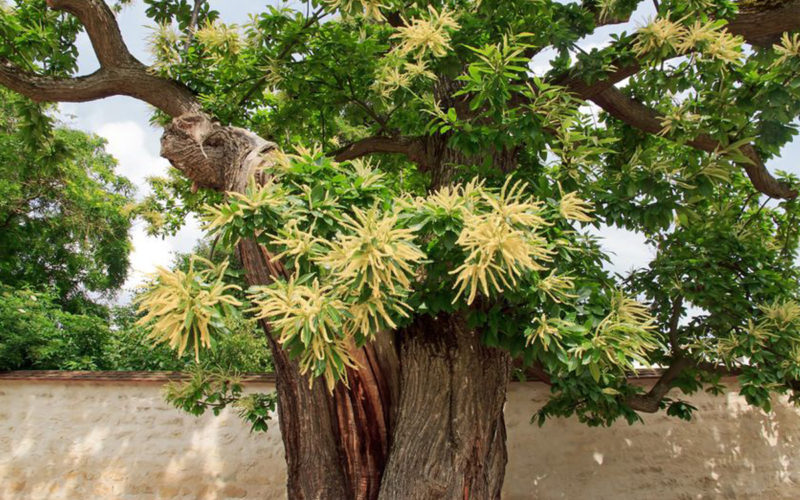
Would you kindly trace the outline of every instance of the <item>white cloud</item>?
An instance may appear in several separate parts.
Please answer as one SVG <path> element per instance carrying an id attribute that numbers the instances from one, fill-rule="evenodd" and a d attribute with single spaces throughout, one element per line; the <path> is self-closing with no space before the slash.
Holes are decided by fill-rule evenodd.
<path id="1" fill-rule="evenodd" d="M 154 272 L 158 266 L 170 268 L 176 253 L 189 253 L 203 235 L 199 222 L 194 217 L 190 217 L 183 228 L 175 236 L 163 238 L 151 236 L 146 233 L 144 222 L 137 222 L 131 231 L 133 249 L 130 256 L 130 268 L 128 277 L 117 299 L 118 303 L 130 303 L 134 290 L 145 282 L 148 276 Z"/>
<path id="2" fill-rule="evenodd" d="M 100 125 L 93 131 L 108 141 L 106 150 L 118 160 L 118 173 L 130 179 L 138 189 L 139 198 L 146 195 L 149 190 L 146 179 L 151 176 L 164 175 L 170 164 L 154 152 L 158 144 L 158 131 L 141 125 L 134 121 L 109 121 Z M 168 267 L 172 264 L 175 254 L 190 252 L 203 234 L 197 220 L 191 217 L 183 228 L 174 236 L 165 238 L 149 236 L 142 221 L 136 221 L 131 231 L 133 249 L 130 256 L 131 267 L 122 291 L 117 298 L 117 303 L 128 303 L 137 287 L 144 283 L 148 275 L 153 273 L 158 266 Z"/>
<path id="3" fill-rule="evenodd" d="M 148 191 L 146 179 L 151 176 L 163 175 L 169 167 L 169 163 L 152 152 L 153 144 L 158 144 L 158 136 L 155 130 L 145 128 L 133 121 L 118 121 L 104 123 L 95 132 L 109 142 L 105 149 L 119 161 L 118 173 L 128 178 L 137 186 L 139 195 L 142 196 Z"/>
<path id="4" fill-rule="evenodd" d="M 617 227 L 604 226 L 599 229 L 591 229 L 590 233 L 598 237 L 602 248 L 610 258 L 611 262 L 605 266 L 607 270 L 624 275 L 634 269 L 645 267 L 655 256 L 655 249 L 645 243 L 645 235 Z"/>

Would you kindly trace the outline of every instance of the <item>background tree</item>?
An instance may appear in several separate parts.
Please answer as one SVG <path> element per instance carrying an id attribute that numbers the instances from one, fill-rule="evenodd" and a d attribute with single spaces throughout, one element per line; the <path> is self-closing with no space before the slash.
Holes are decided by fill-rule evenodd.
<path id="1" fill-rule="evenodd" d="M 47 107 L 0 88 L 0 297 L 0 369 L 100 369 L 108 367 L 105 357 L 107 345 L 113 334 L 109 327 L 109 309 L 97 300 L 118 290 L 127 275 L 130 246 L 128 235 L 132 217 L 129 210 L 134 186 L 115 172 L 116 161 L 105 152 L 103 139 L 55 125 Z"/>
<path id="2" fill-rule="evenodd" d="M 130 207 L 133 200 L 133 185 L 115 172 L 116 162 L 104 149 L 103 139 L 54 125 L 44 108 L 3 89 L 0 93 L 0 226 L 3 236 L 0 240 L 0 282 L 12 287 L 52 288 L 58 302 L 72 313 L 97 307 L 89 294 L 99 295 L 117 290 L 127 277 L 130 243 L 128 235 L 132 218 Z"/>
<path id="3" fill-rule="evenodd" d="M 798 388 L 796 179 L 775 177 L 764 165 L 793 136 L 800 103 L 800 1 L 658 1 L 658 17 L 634 33 L 615 36 L 608 47 L 585 52 L 576 43 L 601 26 L 626 23 L 639 1 L 609 0 L 580 2 L 459 0 L 413 2 L 358 0 L 311 1 L 305 10 L 266 8 L 244 30 L 222 24 L 205 3 L 147 1 L 150 16 L 162 26 L 152 41 L 157 64 L 149 69 L 128 53 L 111 9 L 100 0 L 30 0 L 1 11 L 0 83 L 38 101 L 84 101 L 114 95 L 129 95 L 154 105 L 165 128 L 161 152 L 191 183 L 172 182 L 178 196 L 200 190 L 227 192 L 225 200 L 209 194 L 205 215 L 224 246 L 234 246 L 244 266 L 251 301 L 271 346 L 278 383 L 278 403 L 292 498 L 498 498 L 506 457 L 502 410 L 513 357 L 553 385 L 553 398 L 538 417 L 576 414 L 590 424 L 606 424 L 621 416 L 635 422 L 639 410 L 689 417 L 691 405 L 666 398 L 670 388 L 720 390 L 720 374 L 739 374 L 743 394 L 754 404 L 768 409 L 770 392 L 794 392 Z M 224 266 L 197 260 L 188 272 L 164 272 L 143 299 L 157 335 L 181 350 L 212 344 L 240 293 L 223 280 Z M 582 234 L 584 226 L 601 222 L 643 232 L 659 251 L 650 266 L 618 281 L 605 274 L 598 246 Z M 91 75 L 74 77 L 74 36 L 85 27 L 101 67 Z M 626 383 L 626 374 L 638 365 L 663 365 L 664 376 L 647 392 Z M 552 48 L 549 73 L 534 75 L 529 64 Z M 280 151 L 298 143 L 310 147 L 291 156 Z M 596 118 L 581 107 L 588 101 L 601 109 Z M 377 173 L 364 157 L 380 157 Z M 690 306 L 700 313 L 685 321 Z M 328 382 L 308 384 L 308 375 Z"/>
<path id="4" fill-rule="evenodd" d="M 134 215 L 147 215 L 152 208 L 148 202 L 134 204 L 132 184 L 115 172 L 116 161 L 105 152 L 103 139 L 61 126 L 52 118 L 53 106 L 43 106 L 0 88 L 0 175 L 2 235 L 0 242 L 0 369 L 145 370 L 185 370 L 194 362 L 178 358 L 165 346 L 152 348 L 147 329 L 134 325 L 139 316 L 133 306 L 111 306 L 100 299 L 118 291 L 127 276 L 130 245 L 128 234 Z M 270 371 L 270 362 L 265 340 L 254 335 L 255 323 L 241 318 L 228 318 L 230 335 L 220 337 L 216 350 L 204 353 L 202 368 L 226 374 Z M 177 256 L 173 269 L 186 269 L 188 256 Z M 209 256 L 209 245 L 200 245 L 195 252 Z M 239 265 L 228 273 L 233 280 L 242 273 Z M 170 227 L 166 220 L 161 229 Z"/>

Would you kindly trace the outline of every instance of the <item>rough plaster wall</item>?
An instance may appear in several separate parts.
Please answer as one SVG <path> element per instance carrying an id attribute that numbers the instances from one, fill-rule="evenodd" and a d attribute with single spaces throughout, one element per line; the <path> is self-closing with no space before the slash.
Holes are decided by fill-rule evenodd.
<path id="1" fill-rule="evenodd" d="M 285 469 L 277 424 L 268 434 L 251 435 L 234 414 L 196 418 L 178 412 L 163 402 L 158 384 L 49 382 L 1 382 L 0 387 L 0 499 L 63 499 L 244 498 L 265 499 L 282 498 Z M 617 425 L 609 429 L 586 428 L 573 420 L 554 420 L 541 429 L 528 423 L 531 414 L 547 399 L 547 389 L 538 383 L 511 384 L 507 414 L 510 456 L 504 498 L 508 500 L 539 499 L 595 499 L 800 498 L 800 412 L 780 403 L 770 417 L 748 407 L 735 394 L 717 398 L 700 395 L 691 400 L 701 411 L 695 422 L 687 423 L 662 416 L 646 416 L 647 425 Z M 267 385 L 250 389 L 268 391 Z"/>
<path id="2" fill-rule="evenodd" d="M 508 500 L 539 499 L 726 499 L 800 499 L 800 411 L 784 402 L 776 400 L 771 415 L 754 409 L 735 393 L 717 397 L 699 394 L 686 398 L 699 409 L 693 421 L 687 422 L 661 414 L 644 416 L 645 423 L 632 426 L 622 422 L 609 428 L 591 428 L 580 424 L 574 419 L 551 420 L 541 428 L 529 424 L 530 415 L 547 401 L 547 389 L 537 384 L 511 384 L 506 419 L 508 427 L 509 457 L 504 498 Z"/>
<path id="3" fill-rule="evenodd" d="M 160 384 L 0 382 L 0 499 L 67 499 L 71 500 L 180 498 L 191 499 L 253 498 L 264 499 L 283 498 L 285 467 L 277 424 L 266 435 L 252 435 L 235 413 L 225 412 L 218 417 L 208 414 L 199 418 L 180 412 L 163 401 Z"/>

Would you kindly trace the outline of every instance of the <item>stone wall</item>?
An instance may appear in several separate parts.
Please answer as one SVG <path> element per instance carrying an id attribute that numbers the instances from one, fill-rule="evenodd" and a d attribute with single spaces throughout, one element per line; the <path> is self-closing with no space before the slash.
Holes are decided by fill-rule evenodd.
<path id="1" fill-rule="evenodd" d="M 160 382 L 135 380 L 0 380 L 0 499 L 143 499 L 164 498 L 209 499 L 241 498 L 282 499 L 285 469 L 277 423 L 265 434 L 252 434 L 234 413 L 196 418 L 179 412 L 163 402 Z M 609 428 L 588 428 L 573 420 L 554 420 L 541 428 L 529 425 L 529 418 L 547 398 L 547 388 L 540 383 L 513 383 L 510 389 L 507 416 L 510 455 L 504 499 L 598 499 L 797 498 L 800 481 L 800 411 L 777 401 L 773 415 L 749 408 L 735 393 L 720 397 L 700 395 L 690 399 L 702 411 L 691 424 L 661 415 L 646 416 L 646 425 L 619 424 Z M 255 382 L 248 385 L 251 390 L 268 391 L 271 385 Z"/>

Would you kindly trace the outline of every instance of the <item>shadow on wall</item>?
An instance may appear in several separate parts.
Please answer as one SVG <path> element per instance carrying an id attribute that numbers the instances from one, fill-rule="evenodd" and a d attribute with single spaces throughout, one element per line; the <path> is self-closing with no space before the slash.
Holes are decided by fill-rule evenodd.
<path id="1" fill-rule="evenodd" d="M 266 434 L 251 435 L 248 427 L 232 412 L 195 418 L 177 411 L 162 400 L 160 384 L 6 381 L 0 382 L 0 499 L 141 499 L 166 498 L 207 499 L 243 498 L 284 499 L 285 467 L 277 421 Z M 601 499 L 796 498 L 800 474 L 800 411 L 779 402 L 770 416 L 750 407 L 735 394 L 719 397 L 698 394 L 689 400 L 701 410 L 690 424 L 664 415 L 645 416 L 646 425 L 619 424 L 609 428 L 587 428 L 574 419 L 549 421 L 542 429 L 528 423 L 531 416 L 546 400 L 549 388 L 537 382 L 511 384 L 506 412 L 509 443 L 509 459 L 504 494 L 506 500 L 551 499 Z M 254 390 L 269 392 L 270 386 L 253 386 Z"/>
<path id="2" fill-rule="evenodd" d="M 285 466 L 277 423 L 267 434 L 251 435 L 248 427 L 233 413 L 225 413 L 215 418 L 212 413 L 199 418 L 183 413 L 164 403 L 159 384 L 121 384 L 2 382 L 0 389 L 0 499 L 116 499 L 190 498 L 195 499 L 255 498 L 263 499 L 283 498 Z"/>
<path id="3" fill-rule="evenodd" d="M 541 428 L 529 424 L 530 416 L 547 401 L 546 388 L 533 392 L 524 385 L 511 385 L 507 410 L 509 458 L 504 495 L 505 500 L 542 499 L 739 499 L 797 499 L 800 482 L 800 411 L 784 401 L 775 401 L 773 413 L 767 414 L 746 404 L 744 399 L 733 393 L 717 397 L 706 394 L 697 394 L 686 398 L 699 409 L 691 423 L 661 414 L 644 415 L 645 424 L 628 425 L 622 421 L 609 428 L 592 428 L 580 425 L 575 419 L 560 419 L 549 421 Z"/>

